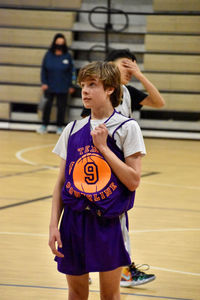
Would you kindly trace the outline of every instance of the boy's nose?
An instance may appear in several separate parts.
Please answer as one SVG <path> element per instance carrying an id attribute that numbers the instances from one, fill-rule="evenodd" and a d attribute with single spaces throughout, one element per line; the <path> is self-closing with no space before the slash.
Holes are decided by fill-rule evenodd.
<path id="1" fill-rule="evenodd" d="M 82 88 L 82 94 L 87 94 L 88 92 L 86 87 Z"/>

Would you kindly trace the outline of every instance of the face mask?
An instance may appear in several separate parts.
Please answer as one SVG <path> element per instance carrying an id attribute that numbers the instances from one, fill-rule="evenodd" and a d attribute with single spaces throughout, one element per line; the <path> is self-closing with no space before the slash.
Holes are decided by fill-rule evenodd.
<path id="1" fill-rule="evenodd" d="M 61 45 L 55 44 L 55 50 L 65 51 L 64 50 L 65 46 L 63 45 Z"/>

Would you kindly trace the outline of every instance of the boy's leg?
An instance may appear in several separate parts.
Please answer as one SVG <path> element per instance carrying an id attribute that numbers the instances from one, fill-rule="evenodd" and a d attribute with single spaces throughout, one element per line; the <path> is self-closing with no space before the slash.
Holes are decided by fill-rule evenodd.
<path id="1" fill-rule="evenodd" d="M 85 274 L 83 275 L 78 276 L 72 275 L 66 275 L 67 280 L 68 284 L 68 300 L 86 300 L 88 299 L 89 291 L 88 281 L 89 279 L 89 274 Z"/>
<path id="2" fill-rule="evenodd" d="M 120 285 L 122 287 L 132 287 L 140 285 L 145 284 L 154 280 L 155 280 L 156 276 L 153 274 L 147 274 L 141 270 L 132 262 L 129 266 L 123 268 L 122 273 L 122 275 Z M 128 220 L 126 214 L 123 214 L 120 218 L 122 233 L 126 249 L 131 257 L 130 237 L 129 235 L 127 223 Z M 148 271 L 149 266 L 145 264 L 144 264 L 140 266 L 146 266 Z"/>
<path id="3" fill-rule="evenodd" d="M 122 268 L 121 267 L 114 270 L 105 272 L 101 272 L 99 273 L 100 283 L 100 288 L 101 300 L 119 300 L 120 298 L 120 281 Z"/>

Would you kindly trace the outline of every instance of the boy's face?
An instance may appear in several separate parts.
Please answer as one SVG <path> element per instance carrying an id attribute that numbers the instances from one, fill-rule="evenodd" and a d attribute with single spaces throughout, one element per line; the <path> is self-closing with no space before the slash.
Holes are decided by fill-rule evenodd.
<path id="1" fill-rule="evenodd" d="M 107 104 L 109 99 L 109 94 L 104 88 L 102 81 L 97 78 L 93 78 L 95 79 L 85 79 L 87 80 L 81 82 L 81 87 L 82 91 L 81 92 L 82 96 L 82 100 L 85 108 L 98 109 L 98 107 L 101 107 Z"/>
<path id="2" fill-rule="evenodd" d="M 132 73 L 131 66 L 133 62 L 131 59 L 127 58 L 120 58 L 116 60 L 113 63 L 119 68 L 121 76 L 121 83 L 125 85 L 128 84 L 132 77 Z M 129 66 L 131 67 L 128 67 Z"/>

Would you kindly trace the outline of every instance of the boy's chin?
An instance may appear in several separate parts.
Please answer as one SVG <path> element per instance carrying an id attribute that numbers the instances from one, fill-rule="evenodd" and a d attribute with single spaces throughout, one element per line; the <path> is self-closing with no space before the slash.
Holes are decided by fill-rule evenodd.
<path id="1" fill-rule="evenodd" d="M 84 108 L 89 109 L 91 109 L 91 105 L 90 105 L 87 103 L 83 103 Z"/>

